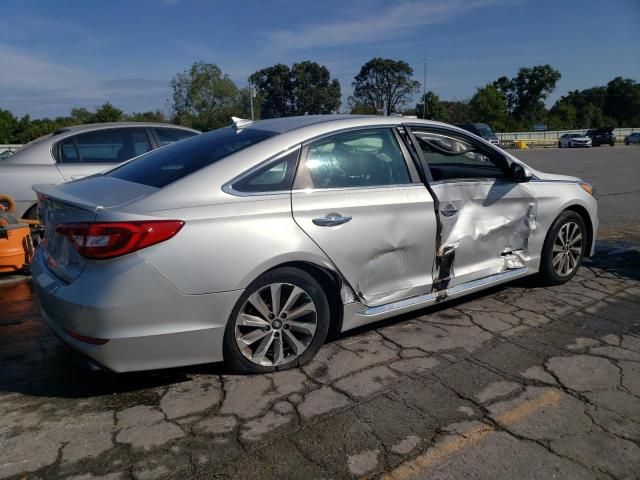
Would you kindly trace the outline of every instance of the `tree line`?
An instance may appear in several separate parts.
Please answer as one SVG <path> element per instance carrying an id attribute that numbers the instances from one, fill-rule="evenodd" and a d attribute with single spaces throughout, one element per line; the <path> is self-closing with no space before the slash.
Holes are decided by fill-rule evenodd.
<path id="1" fill-rule="evenodd" d="M 520 68 L 514 77 L 503 76 L 477 89 L 471 98 L 462 100 L 441 100 L 434 91 L 426 91 L 415 105 L 410 104 L 420 90 L 421 84 L 413 78 L 413 70 L 409 64 L 400 60 L 373 58 L 362 66 L 352 83 L 352 93 L 343 112 L 382 115 L 401 114 L 453 123 L 476 122 L 488 123 L 496 131 L 531 130 L 535 124 L 545 124 L 549 130 L 576 129 L 605 126 L 622 127 L 640 125 L 640 84 L 634 80 L 617 77 L 603 86 L 571 91 L 557 100 L 549 110 L 545 103 L 561 78 L 560 72 L 549 65 Z M 303 61 L 292 65 L 277 64 L 257 71 L 248 77 L 249 86 L 240 89 L 216 64 L 197 62 L 171 80 L 170 115 L 160 110 L 129 114 L 107 102 L 93 111 L 83 108 L 74 108 L 67 117 L 31 119 L 29 115 L 18 118 L 8 111 L 0 109 L 0 143 L 24 143 L 68 125 L 120 121 L 147 121 L 175 123 L 206 131 L 228 125 L 231 116 L 260 119 L 290 116 L 335 113 L 341 111 L 342 87 L 325 66 L 311 61 Z"/>

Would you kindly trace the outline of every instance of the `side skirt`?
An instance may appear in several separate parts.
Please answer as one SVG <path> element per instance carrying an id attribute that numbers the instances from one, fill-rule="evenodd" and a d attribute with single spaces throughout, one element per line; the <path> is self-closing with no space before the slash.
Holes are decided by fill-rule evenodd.
<path id="1" fill-rule="evenodd" d="M 360 303 L 344 304 L 344 315 L 342 332 L 405 313 L 421 309 L 445 301 L 469 294 L 534 273 L 526 267 L 506 271 L 476 280 L 454 286 L 443 291 L 416 296 L 387 304 L 368 308 Z"/>

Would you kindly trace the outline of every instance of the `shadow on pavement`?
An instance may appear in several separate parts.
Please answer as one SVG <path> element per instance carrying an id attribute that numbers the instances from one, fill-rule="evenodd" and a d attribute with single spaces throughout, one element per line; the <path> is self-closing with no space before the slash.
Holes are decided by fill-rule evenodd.
<path id="1" fill-rule="evenodd" d="M 32 283 L 28 280 L 0 286 L 0 392 L 13 392 L 36 396 L 68 398 L 85 398 L 120 394 L 117 401 L 143 402 L 149 390 L 185 381 L 195 374 L 206 374 L 217 375 L 229 373 L 221 363 L 148 372 L 117 374 L 89 369 L 85 361 L 65 346 L 51 333 L 40 315 L 34 296 Z M 585 259 L 585 266 L 599 269 L 616 278 L 640 280 L 640 252 L 637 245 L 626 242 L 598 242 L 596 256 L 592 259 Z M 351 337 L 388 325 L 396 324 L 426 313 L 432 313 L 463 305 L 471 300 L 491 296 L 508 289 L 527 289 L 532 287 L 531 280 L 526 279 L 497 287 L 420 311 L 407 314 L 348 332 L 340 338 Z M 606 322 L 601 328 L 611 328 L 610 323 Z M 610 317 L 605 311 L 602 318 Z"/>

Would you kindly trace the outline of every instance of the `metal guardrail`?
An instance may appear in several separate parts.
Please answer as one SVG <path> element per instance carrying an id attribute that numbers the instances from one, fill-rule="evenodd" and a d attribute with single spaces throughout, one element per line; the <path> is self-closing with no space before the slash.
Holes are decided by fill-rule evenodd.
<path id="1" fill-rule="evenodd" d="M 586 133 L 586 129 L 578 129 L 575 130 L 541 131 L 519 132 L 511 132 L 497 133 L 502 148 L 522 148 L 522 142 L 526 143 L 526 148 L 546 148 L 556 146 L 560 135 L 576 133 L 582 134 Z M 630 127 L 632 128 L 617 128 L 613 130 L 617 142 L 622 142 L 625 136 L 635 132 L 640 131 L 640 128 Z"/>
<path id="2" fill-rule="evenodd" d="M 23 146 L 20 144 L 0 144 L 0 153 L 7 151 L 14 151 Z"/>

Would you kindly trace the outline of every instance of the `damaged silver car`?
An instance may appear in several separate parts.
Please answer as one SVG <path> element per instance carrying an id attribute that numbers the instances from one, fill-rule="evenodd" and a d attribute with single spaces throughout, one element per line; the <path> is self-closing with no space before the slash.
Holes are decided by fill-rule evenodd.
<path id="1" fill-rule="evenodd" d="M 235 118 L 233 125 L 153 151 L 99 175 L 57 186 L 37 186 L 40 214 L 46 225 L 46 237 L 33 263 L 34 281 L 44 317 L 60 338 L 99 365 L 118 372 L 153 369 L 224 360 L 236 372 L 261 372 L 284 369 L 303 364 L 314 356 L 329 334 L 335 334 L 536 273 L 547 283 L 566 283 L 576 272 L 584 256 L 593 254 L 597 225 L 597 205 L 590 185 L 577 178 L 538 172 L 499 148 L 464 130 L 440 123 L 403 118 L 359 116 L 304 116 L 251 122 Z"/>

